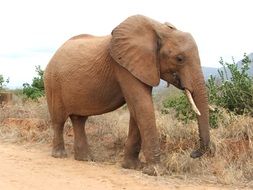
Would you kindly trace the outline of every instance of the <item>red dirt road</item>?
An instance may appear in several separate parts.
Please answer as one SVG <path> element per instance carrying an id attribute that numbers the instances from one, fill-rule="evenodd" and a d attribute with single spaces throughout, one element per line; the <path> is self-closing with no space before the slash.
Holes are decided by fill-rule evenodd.
<path id="1" fill-rule="evenodd" d="M 89 162 L 82 162 L 76 161 L 71 157 L 64 159 L 55 159 L 50 156 L 50 149 L 44 145 L 38 145 L 35 147 L 24 146 L 9 144 L 0 144 L 0 190 L 43 190 L 47 189 L 75 190 L 79 190 L 83 189 L 88 190 L 157 190 L 176 189 L 201 190 L 199 189 L 207 190 L 226 189 L 220 186 L 219 187 L 198 185 L 190 185 L 186 182 L 182 180 L 159 177 L 152 177 L 144 175 L 140 172 L 132 170 L 126 170 L 119 167 L 121 166 Z"/>

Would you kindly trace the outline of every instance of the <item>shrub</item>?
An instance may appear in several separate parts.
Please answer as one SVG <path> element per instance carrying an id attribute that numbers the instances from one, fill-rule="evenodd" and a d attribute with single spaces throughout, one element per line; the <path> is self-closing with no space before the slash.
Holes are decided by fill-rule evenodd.
<path id="1" fill-rule="evenodd" d="M 44 72 L 41 68 L 40 66 L 36 66 L 36 71 L 38 76 L 34 77 L 31 85 L 27 83 L 24 83 L 23 86 L 23 94 L 24 94 L 29 98 L 36 100 L 40 97 L 44 96 L 44 89 L 43 76 Z"/>
<path id="2" fill-rule="evenodd" d="M 4 79 L 2 75 L 0 75 L 0 89 L 4 88 L 3 87 Z"/>
<path id="3" fill-rule="evenodd" d="M 219 76 L 218 78 L 211 76 L 208 80 L 207 86 L 209 90 L 209 99 L 211 103 L 225 108 L 237 114 L 248 114 L 253 115 L 253 82 L 252 78 L 249 73 L 250 65 L 251 61 L 248 56 L 247 57 L 245 53 L 241 68 L 236 64 L 235 65 L 234 59 L 232 64 L 228 63 L 224 63 L 223 59 L 221 57 L 220 63 L 223 69 L 218 69 Z"/>
<path id="4" fill-rule="evenodd" d="M 191 106 L 189 104 L 187 99 L 185 95 L 181 94 L 180 95 L 172 97 L 167 98 L 163 103 L 163 105 L 165 109 L 162 109 L 162 113 L 168 113 L 167 110 L 166 109 L 168 108 L 173 108 L 176 112 L 175 116 L 180 120 L 184 121 L 184 123 L 188 123 L 189 121 L 194 119 L 195 117 L 195 113 L 191 110 Z"/>
<path id="5" fill-rule="evenodd" d="M 6 81 L 2 75 L 0 75 L 0 90 L 3 90 L 5 86 L 4 82 L 5 83 L 9 83 L 9 77 Z"/>
<path id="6" fill-rule="evenodd" d="M 182 121 L 186 124 L 195 119 L 196 118 L 195 114 L 196 115 L 192 110 L 192 109 L 185 95 L 183 94 L 173 97 L 168 97 L 163 103 L 164 108 L 160 111 L 164 114 L 168 114 L 169 113 L 168 109 L 174 109 L 176 113 L 175 114 L 176 118 L 181 121 Z M 213 128 L 217 128 L 220 122 L 221 123 L 223 122 L 221 121 L 224 116 L 223 115 L 223 110 L 221 111 L 218 109 L 213 110 L 215 111 L 210 112 L 210 119 L 209 117 L 210 122 L 210 126 Z"/>

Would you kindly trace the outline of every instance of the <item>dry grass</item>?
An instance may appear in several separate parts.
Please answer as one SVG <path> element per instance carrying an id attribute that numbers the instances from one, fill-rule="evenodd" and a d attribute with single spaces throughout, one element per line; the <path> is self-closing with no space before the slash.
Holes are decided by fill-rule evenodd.
<path id="1" fill-rule="evenodd" d="M 219 128 L 211 130 L 212 147 L 216 149 L 215 155 L 206 155 L 199 159 L 191 159 L 189 155 L 192 150 L 198 145 L 198 136 L 197 125 L 195 122 L 185 125 L 174 118 L 173 114 L 162 115 L 159 111 L 156 111 L 157 125 L 161 135 L 162 163 L 167 170 L 168 177 L 177 177 L 190 179 L 192 178 L 201 180 L 206 182 L 253 187 L 253 118 L 244 116 L 233 116 L 224 114 L 224 118 Z M 0 139 L 3 141 L 17 143 L 51 143 L 52 133 L 50 126 L 49 116 L 47 110 L 45 99 L 42 99 L 38 102 L 19 102 L 14 105 L 8 106 L 7 105 L 0 108 Z M 126 108 L 122 108 L 116 111 L 99 116 L 90 117 L 87 122 L 86 130 L 91 150 L 95 161 L 117 162 L 122 159 L 124 143 L 127 137 L 129 114 Z M 65 125 L 65 138 L 67 150 L 73 153 L 73 133 L 70 121 L 68 120 Z M 11 118 L 21 118 L 19 119 L 9 119 Z"/>
<path id="2" fill-rule="evenodd" d="M 51 130 L 49 126 L 49 115 L 47 110 L 47 106 L 45 102 L 45 98 L 40 99 L 38 102 L 29 101 L 23 102 L 15 96 L 15 103 L 8 105 L 0 105 L 0 136 L 2 141 L 17 143 L 32 142 L 48 142 L 51 138 Z"/>
<path id="3" fill-rule="evenodd" d="M 167 172 L 171 175 L 185 175 L 185 177 L 200 176 L 208 182 L 215 183 L 243 185 L 252 183 L 253 177 L 253 146 L 252 142 L 253 138 L 253 118 L 244 116 L 238 116 L 226 127 L 221 127 L 211 130 L 212 148 L 216 150 L 214 155 L 206 155 L 200 159 L 191 159 L 189 155 L 193 148 L 197 146 L 198 142 L 197 124 L 194 122 L 185 126 L 172 120 L 170 118 L 166 119 L 171 123 L 164 126 L 164 122 L 159 120 L 166 120 L 164 117 L 171 117 L 166 115 L 164 116 L 160 116 L 158 120 L 158 125 L 161 131 L 162 136 L 161 137 L 162 141 L 163 163 L 166 164 Z M 174 126 L 170 125 L 172 123 Z"/>

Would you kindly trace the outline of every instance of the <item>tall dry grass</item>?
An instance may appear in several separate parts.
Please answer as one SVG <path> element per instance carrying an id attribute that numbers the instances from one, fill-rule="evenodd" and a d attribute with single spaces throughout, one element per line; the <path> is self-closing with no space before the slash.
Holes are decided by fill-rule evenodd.
<path id="1" fill-rule="evenodd" d="M 168 174 L 173 175 L 184 175 L 185 177 L 192 176 L 200 176 L 207 181 L 214 183 L 230 184 L 243 185 L 247 184 L 252 186 L 253 174 L 253 118 L 244 116 L 238 116 L 232 120 L 228 126 L 215 129 L 211 129 L 211 138 L 212 142 L 211 145 L 212 153 L 206 155 L 199 159 L 193 159 L 189 157 L 190 153 L 198 144 L 198 131 L 196 122 L 186 125 L 176 122 L 167 115 L 160 115 L 158 118 L 158 126 L 161 132 L 162 146 L 162 162 L 166 166 Z M 165 122 L 169 120 L 169 124 Z"/>
<path id="2" fill-rule="evenodd" d="M 189 154 L 198 144 L 198 134 L 197 123 L 193 122 L 186 125 L 177 120 L 172 114 L 163 115 L 159 110 L 159 103 L 157 103 L 156 110 L 157 126 L 160 132 L 160 138 L 162 154 L 161 156 L 162 164 L 166 169 L 168 177 L 177 177 L 185 179 L 197 179 L 205 182 L 245 186 L 253 188 L 253 118 L 244 116 L 232 116 L 224 111 L 223 120 L 217 129 L 211 129 L 212 149 L 216 151 L 206 155 L 199 159 L 194 159 L 190 158 Z M 7 105 L 0 107 L 0 141 L 18 143 L 31 143 L 36 144 L 38 143 L 51 144 L 52 136 L 52 132 L 45 99 L 41 99 L 37 102 L 19 102 L 13 105 Z M 118 162 L 122 161 L 124 145 L 127 137 L 129 114 L 127 108 L 124 107 L 116 111 L 98 116 L 90 117 L 87 122 L 86 128 L 89 145 L 95 161 Z M 64 135 L 67 149 L 70 155 L 73 154 L 73 134 L 71 122 L 68 120 L 65 125 L 65 131 Z"/>
<path id="3" fill-rule="evenodd" d="M 14 103 L 10 104 L 0 105 L 0 140 L 6 142 L 20 143 L 29 142 L 48 142 L 51 138 L 51 130 L 49 126 L 49 116 L 46 103 L 45 98 L 42 98 L 36 102 L 32 101 L 24 101 L 16 96 L 14 98 Z"/>

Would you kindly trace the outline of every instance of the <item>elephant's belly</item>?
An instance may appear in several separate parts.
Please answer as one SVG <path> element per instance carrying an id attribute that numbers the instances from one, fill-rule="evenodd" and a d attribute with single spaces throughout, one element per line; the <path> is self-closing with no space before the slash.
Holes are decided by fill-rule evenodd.
<path id="1" fill-rule="evenodd" d="M 110 85 L 110 87 L 104 87 L 106 88 L 101 87 L 99 88 L 98 89 L 96 85 L 90 85 L 83 88 L 79 89 L 74 88 L 74 85 L 72 88 L 66 89 L 66 91 L 63 95 L 63 100 L 65 109 L 69 116 L 71 114 L 88 116 L 101 114 L 112 111 L 120 107 L 125 104 L 125 100 L 121 92 L 120 88 L 116 85 Z"/>
<path id="2" fill-rule="evenodd" d="M 97 99 L 95 101 L 90 99 L 83 100 L 80 102 L 76 104 L 73 104 L 66 109 L 70 108 L 69 109 L 68 113 L 69 115 L 71 114 L 88 116 L 93 115 L 97 115 L 109 112 L 114 110 L 120 107 L 125 104 L 125 102 L 124 98 L 122 98 L 115 101 L 115 99 L 111 99 L 111 101 L 107 102 L 101 101 Z"/>

